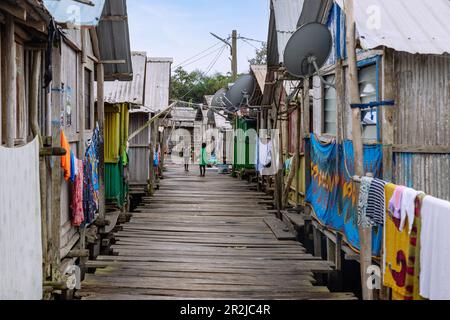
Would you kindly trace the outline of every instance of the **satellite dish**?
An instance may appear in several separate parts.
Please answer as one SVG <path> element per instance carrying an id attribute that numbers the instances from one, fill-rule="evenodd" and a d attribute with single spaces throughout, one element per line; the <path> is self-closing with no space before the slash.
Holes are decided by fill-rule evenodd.
<path id="1" fill-rule="evenodd" d="M 328 28 L 322 24 L 313 22 L 306 24 L 299 28 L 290 38 L 286 46 L 284 54 L 284 65 L 289 73 L 294 76 L 299 78 L 308 77 L 319 73 L 319 69 L 325 64 L 331 52 L 332 46 L 332 37 Z"/>
<path id="2" fill-rule="evenodd" d="M 248 105 L 252 98 L 255 92 L 256 88 L 256 83 L 254 77 L 250 75 L 244 75 L 240 77 L 226 94 L 225 99 L 226 97 L 226 106 L 227 110 L 231 112 L 235 112 L 239 110 L 243 105 Z"/>
<path id="3" fill-rule="evenodd" d="M 214 107 L 225 107 L 226 105 L 225 94 L 226 96 L 227 90 L 225 89 L 219 89 L 221 90 L 217 91 L 213 98 L 211 102 L 211 106 Z"/>

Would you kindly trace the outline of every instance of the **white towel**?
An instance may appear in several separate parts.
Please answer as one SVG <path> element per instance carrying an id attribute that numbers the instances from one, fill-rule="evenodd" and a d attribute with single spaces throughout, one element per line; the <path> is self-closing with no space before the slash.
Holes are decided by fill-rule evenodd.
<path id="1" fill-rule="evenodd" d="M 450 262 L 450 202 L 428 196 L 423 199 L 421 214 L 422 223 L 420 239 L 421 252 L 420 255 L 420 295 L 425 298 L 432 300 L 450 300 L 450 274 L 449 270 Z"/>
<path id="2" fill-rule="evenodd" d="M 415 211 L 415 202 L 416 198 L 419 194 L 423 193 L 410 188 L 405 188 L 403 191 L 401 203 L 401 219 L 400 226 L 399 230 L 402 232 L 405 226 L 406 218 L 408 218 L 409 233 L 411 233 L 414 221 Z"/>

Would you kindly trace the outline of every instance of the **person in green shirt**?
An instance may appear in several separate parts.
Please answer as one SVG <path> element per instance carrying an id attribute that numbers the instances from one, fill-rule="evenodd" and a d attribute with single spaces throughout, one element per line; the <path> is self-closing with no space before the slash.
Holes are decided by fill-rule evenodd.
<path id="1" fill-rule="evenodd" d="M 207 147 L 206 143 L 203 143 L 202 146 L 200 157 L 199 166 L 200 164 L 200 175 L 201 177 L 205 177 L 206 173 L 207 158 L 206 145 Z"/>

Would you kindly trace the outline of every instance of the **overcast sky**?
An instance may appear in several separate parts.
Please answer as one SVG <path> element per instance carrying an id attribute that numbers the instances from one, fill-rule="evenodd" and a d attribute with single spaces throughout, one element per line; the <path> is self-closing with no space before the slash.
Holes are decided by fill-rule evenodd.
<path id="1" fill-rule="evenodd" d="M 269 0 L 127 0 L 132 51 L 146 51 L 149 57 L 174 57 L 174 67 L 204 50 L 216 44 L 218 40 L 212 37 L 209 32 L 213 32 L 222 37 L 227 38 L 233 29 L 237 29 L 239 35 L 258 40 L 267 41 L 269 13 Z M 238 41 L 238 54 L 239 72 L 247 72 L 249 68 L 248 59 L 255 55 L 255 48 L 243 41 Z M 199 69 L 205 71 L 219 53 L 222 45 L 218 45 L 203 54 L 208 56 L 184 67 L 188 70 Z M 211 70 L 210 75 L 216 71 L 225 73 L 230 71 L 230 50 L 226 48 Z M 249 42 L 259 48 L 258 42 Z"/>

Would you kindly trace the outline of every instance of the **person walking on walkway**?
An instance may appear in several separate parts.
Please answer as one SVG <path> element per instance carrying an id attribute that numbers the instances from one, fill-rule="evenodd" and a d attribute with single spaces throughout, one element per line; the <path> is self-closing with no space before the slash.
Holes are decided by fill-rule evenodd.
<path id="1" fill-rule="evenodd" d="M 206 143 L 203 143 L 200 155 L 200 159 L 199 163 L 200 167 L 200 175 L 201 177 L 205 177 L 206 175 L 207 155 L 206 148 Z"/>
<path id="2" fill-rule="evenodd" d="M 187 140 L 185 140 L 184 145 L 182 151 L 182 155 L 184 159 L 184 164 L 185 172 L 189 172 L 189 166 L 191 159 L 191 147 Z"/>

